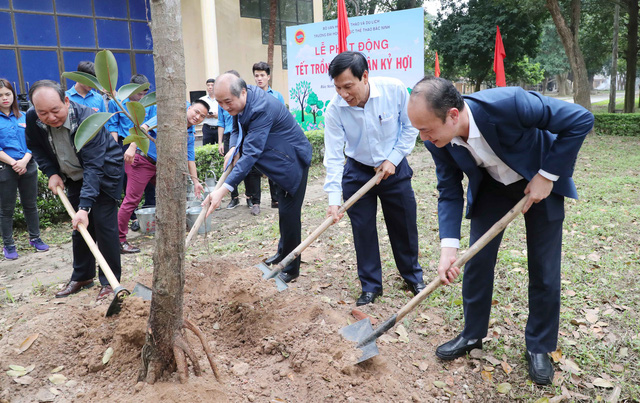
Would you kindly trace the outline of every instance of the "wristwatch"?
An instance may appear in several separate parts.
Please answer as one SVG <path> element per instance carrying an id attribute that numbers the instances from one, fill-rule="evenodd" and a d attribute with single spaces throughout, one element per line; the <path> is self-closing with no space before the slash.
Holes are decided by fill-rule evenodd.
<path id="1" fill-rule="evenodd" d="M 82 210 L 88 212 L 86 213 L 90 213 L 91 209 L 90 207 L 79 207 L 79 210 Z"/>

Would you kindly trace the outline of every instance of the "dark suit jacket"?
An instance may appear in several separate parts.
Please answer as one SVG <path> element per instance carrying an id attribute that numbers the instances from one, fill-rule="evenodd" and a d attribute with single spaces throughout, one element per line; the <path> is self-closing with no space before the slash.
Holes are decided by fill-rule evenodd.
<path id="1" fill-rule="evenodd" d="M 122 149 L 104 127 L 76 153 L 83 170 L 83 181 L 81 190 L 79 207 L 91 207 L 101 191 L 118 201 L 121 197 L 122 181 L 124 170 Z M 32 107 L 26 114 L 26 138 L 27 144 L 41 171 L 49 177 L 55 174 L 60 175 L 60 168 L 52 146 L 47 126 L 39 120 L 35 111 Z M 89 116 L 95 112 L 90 108 L 70 101 L 70 108 L 73 108 L 74 118 L 71 124 L 70 141 L 75 150 L 74 140 L 78 126 Z"/>
<path id="2" fill-rule="evenodd" d="M 543 96 L 538 93 L 525 91 L 518 86 L 481 91 L 464 97 L 483 136 L 499 158 L 529 182 L 541 170 L 560 176 L 553 186 L 553 192 L 566 197 L 577 198 L 577 191 L 571 178 L 577 155 L 585 137 L 592 129 L 594 120 L 593 115 L 581 106 Z M 470 218 L 474 215 L 473 204 L 484 175 L 483 169 L 477 166 L 474 159 L 465 148 L 448 144 L 441 149 L 426 141 L 425 145 L 435 160 L 439 194 L 438 206 L 440 238 L 460 238 L 460 228 L 464 201 L 462 184 L 463 172 L 469 177 L 466 218 Z"/>
<path id="3" fill-rule="evenodd" d="M 258 87 L 249 85 L 247 91 L 247 98 L 246 105 L 241 115 L 234 117 L 230 144 L 239 146 L 241 155 L 238 161 L 225 182 L 234 187 L 244 179 L 254 165 L 288 193 L 295 193 L 301 181 L 304 168 L 310 165 L 312 154 L 312 147 L 301 128 L 291 114 L 282 103 L 266 92 Z M 242 126 L 242 138 L 240 144 L 236 144 L 239 130 L 238 125 Z"/>

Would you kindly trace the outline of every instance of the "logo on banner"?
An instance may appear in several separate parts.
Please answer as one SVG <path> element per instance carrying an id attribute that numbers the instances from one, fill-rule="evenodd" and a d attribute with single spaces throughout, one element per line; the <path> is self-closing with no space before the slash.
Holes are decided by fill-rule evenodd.
<path id="1" fill-rule="evenodd" d="M 303 30 L 302 29 L 298 29 L 300 30 L 297 30 L 294 37 L 296 44 L 300 45 L 304 42 L 305 38 L 305 34 Z"/>

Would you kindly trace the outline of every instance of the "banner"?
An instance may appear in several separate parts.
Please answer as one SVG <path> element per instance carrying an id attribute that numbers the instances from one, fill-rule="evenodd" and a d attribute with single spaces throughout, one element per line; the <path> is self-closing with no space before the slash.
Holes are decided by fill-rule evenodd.
<path id="1" fill-rule="evenodd" d="M 424 76 L 424 12 L 421 7 L 407 10 L 349 18 L 351 33 L 347 38 L 347 50 L 362 52 L 368 61 L 370 77 L 385 76 L 400 79 L 409 89 Z M 336 93 L 331 79 L 328 74 L 329 64 L 338 53 L 338 37 L 337 20 L 309 24 L 286 27 L 288 68 L 289 104 L 290 111 L 305 131 L 323 129 L 323 114 L 328 104 Z"/>

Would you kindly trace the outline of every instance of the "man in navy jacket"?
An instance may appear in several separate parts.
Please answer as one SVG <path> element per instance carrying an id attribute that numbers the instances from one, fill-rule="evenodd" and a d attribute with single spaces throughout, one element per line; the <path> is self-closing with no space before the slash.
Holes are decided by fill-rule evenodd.
<path id="1" fill-rule="evenodd" d="M 209 195 L 211 202 L 207 215 L 220 206 L 221 199 L 244 179 L 254 166 L 277 184 L 285 194 L 279 199 L 279 225 L 283 248 L 283 256 L 287 255 L 301 243 L 301 208 L 307 185 L 308 170 L 312 155 L 312 147 L 300 127 L 285 106 L 268 93 L 255 86 L 248 86 L 243 79 L 227 72 L 216 79 L 214 94 L 218 104 L 233 117 L 233 129 L 230 142 L 233 146 L 226 155 L 225 162 L 232 157 L 236 162 L 224 185 Z M 285 283 L 299 277 L 300 256 L 286 267 L 279 276 Z"/>
<path id="2" fill-rule="evenodd" d="M 443 283 L 448 284 L 460 273 L 459 268 L 450 266 L 456 260 L 464 202 L 462 182 L 463 173 L 469 178 L 466 217 L 471 219 L 470 246 L 480 237 L 527 193 L 530 197 L 523 209 L 527 236 L 529 283 L 529 314 L 525 334 L 530 378 L 538 384 L 550 384 L 553 379 L 553 367 L 546 353 L 556 351 L 559 325 L 562 228 L 564 216 L 564 197 L 577 198 L 576 188 L 571 177 L 578 152 L 586 135 L 591 131 L 594 119 L 592 114 L 581 106 L 547 97 L 515 87 L 491 89 L 462 97 L 449 80 L 426 76 L 414 88 L 410 98 L 408 112 L 413 126 L 417 128 L 435 162 L 439 193 L 438 208 L 441 255 L 438 273 Z M 445 360 L 456 358 L 475 348 L 482 348 L 482 340 L 487 334 L 492 298 L 494 269 L 502 232 L 466 264 L 462 290 L 465 326 L 460 335 L 437 348 L 436 355 Z"/>
<path id="3" fill-rule="evenodd" d="M 69 100 L 56 81 L 42 80 L 34 83 L 29 92 L 29 97 L 34 106 L 26 114 L 26 142 L 41 171 L 49 177 L 48 186 L 55 195 L 58 186 L 66 190 L 71 204 L 77 211 L 72 221 L 74 230 L 81 223 L 87 228 L 115 276 L 119 281 L 121 268 L 117 226 L 117 205 L 122 189 L 123 160 L 121 148 L 104 127 L 78 151 L 73 144 L 78 127 L 87 117 L 94 113 L 92 109 Z M 92 253 L 79 232 L 74 231 L 72 236 L 73 252 L 73 272 L 71 278 L 63 290 L 56 293 L 56 297 L 65 297 L 93 285 L 96 263 Z M 99 278 L 102 287 L 98 295 L 98 299 L 104 298 L 113 292 L 105 276 L 100 269 Z"/>

